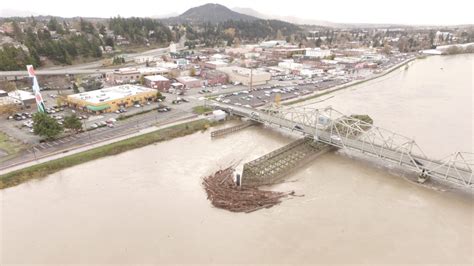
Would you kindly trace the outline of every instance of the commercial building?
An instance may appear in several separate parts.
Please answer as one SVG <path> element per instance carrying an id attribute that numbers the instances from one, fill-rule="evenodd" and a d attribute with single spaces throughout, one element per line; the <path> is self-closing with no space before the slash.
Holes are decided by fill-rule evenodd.
<path id="1" fill-rule="evenodd" d="M 251 71 L 252 69 L 233 66 L 229 67 L 220 68 L 219 70 L 227 74 L 230 82 L 237 82 L 247 86 L 265 85 L 271 78 L 271 74 L 270 73 L 255 69 Z"/>
<path id="2" fill-rule="evenodd" d="M 305 48 L 300 48 L 293 46 L 283 46 L 285 47 L 276 48 L 272 50 L 272 54 L 275 56 L 282 58 L 284 57 L 287 58 L 291 58 L 291 57 L 299 55 L 302 56 L 305 54 L 306 50 Z"/>
<path id="3" fill-rule="evenodd" d="M 9 92 L 7 97 L 11 100 L 6 100 L 20 105 L 24 108 L 27 109 L 33 109 L 37 108 L 36 101 L 36 99 L 33 93 L 31 92 L 26 91 L 22 90 L 16 90 Z M 4 94 L 5 93 L 1 94 L 4 95 Z"/>
<path id="4" fill-rule="evenodd" d="M 205 70 L 201 72 L 201 77 L 204 81 L 205 85 L 209 85 L 226 84 L 228 83 L 228 75 L 225 73 L 220 71 L 212 70 Z"/>
<path id="5" fill-rule="evenodd" d="M 221 61 L 209 61 L 204 64 L 204 67 L 211 69 L 217 69 L 219 68 L 228 66 L 229 65 L 225 62 Z"/>
<path id="6" fill-rule="evenodd" d="M 180 83 L 182 83 L 185 87 L 187 89 L 201 87 L 203 84 L 204 83 L 200 80 L 196 78 L 188 76 L 182 76 L 184 77 L 179 77 L 175 79 Z"/>
<path id="7" fill-rule="evenodd" d="M 170 86 L 170 80 L 160 75 L 155 75 L 151 76 L 147 76 L 144 78 L 145 84 L 148 87 L 159 90 L 160 91 L 166 92 L 169 90 Z"/>
<path id="8" fill-rule="evenodd" d="M 271 40 L 269 41 L 265 41 L 261 43 L 260 42 L 260 47 L 267 48 L 272 48 L 278 46 L 285 45 L 288 43 L 284 40 Z"/>
<path id="9" fill-rule="evenodd" d="M 123 107 L 129 107 L 135 104 L 142 104 L 156 99 L 157 90 L 148 88 L 141 86 L 131 85 L 121 85 L 83 93 L 75 94 L 67 96 L 67 101 L 70 107 L 76 108 L 84 111 L 96 113 L 109 112 L 113 112 Z"/>
<path id="10" fill-rule="evenodd" d="M 305 57 L 312 58 L 323 58 L 327 57 L 331 55 L 331 51 L 329 50 L 325 50 L 318 48 L 315 48 L 311 49 L 306 49 L 305 53 Z"/>
<path id="11" fill-rule="evenodd" d="M 157 56 L 138 56 L 134 58 L 135 63 L 140 64 L 150 63 L 159 61 L 160 59 L 161 61 L 161 57 Z"/>
<path id="12" fill-rule="evenodd" d="M 158 67 L 136 68 L 130 67 L 122 68 L 106 74 L 106 82 L 113 84 L 124 84 L 138 82 L 141 76 L 156 75 L 163 75 L 168 73 L 169 69 Z"/>
<path id="13" fill-rule="evenodd" d="M 295 63 L 294 60 L 290 59 L 288 60 L 284 60 L 278 64 L 278 67 L 281 68 L 291 70 L 301 70 L 303 67 L 303 65 L 299 63 Z"/>

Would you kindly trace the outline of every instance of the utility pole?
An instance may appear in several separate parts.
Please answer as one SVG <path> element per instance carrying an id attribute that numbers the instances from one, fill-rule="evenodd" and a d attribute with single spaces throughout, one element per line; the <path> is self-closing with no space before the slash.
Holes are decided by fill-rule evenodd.
<path id="1" fill-rule="evenodd" d="M 36 162 L 38 160 L 36 154 L 35 147 L 33 147 L 32 149 L 34 156 Z"/>
<path id="2" fill-rule="evenodd" d="M 250 69 L 250 85 L 249 90 L 252 91 L 253 85 L 253 67 L 251 64 Z"/>

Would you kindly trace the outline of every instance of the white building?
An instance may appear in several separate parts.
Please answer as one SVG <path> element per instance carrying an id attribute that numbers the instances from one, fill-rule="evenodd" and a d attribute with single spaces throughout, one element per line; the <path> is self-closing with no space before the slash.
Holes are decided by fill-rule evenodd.
<path id="1" fill-rule="evenodd" d="M 177 47 L 175 43 L 173 42 L 171 42 L 169 46 L 169 52 L 172 53 L 176 53 L 177 51 Z"/>
<path id="2" fill-rule="evenodd" d="M 310 49 L 306 49 L 305 54 L 306 57 L 315 58 L 324 58 L 331 55 L 331 51 L 329 50 L 323 50 L 319 48 L 313 48 L 315 49 L 308 48 Z"/>
<path id="3" fill-rule="evenodd" d="M 218 70 L 227 74 L 230 82 L 237 82 L 247 86 L 265 85 L 271 78 L 271 74 L 260 70 L 245 68 L 233 66 L 221 68 Z"/>
<path id="4" fill-rule="evenodd" d="M 138 56 L 134 58 L 135 63 L 139 64 L 143 64 L 147 62 L 149 62 L 149 63 L 158 61 L 162 58 L 154 56 L 153 56 Z"/>
<path id="5" fill-rule="evenodd" d="M 215 54 L 211 56 L 210 59 L 212 61 L 222 61 L 227 59 L 228 57 L 229 59 L 229 56 L 221 54 Z"/>
<path id="6" fill-rule="evenodd" d="M 303 76 L 311 78 L 312 77 L 319 76 L 323 76 L 321 75 L 325 72 L 321 69 L 302 69 L 300 72 L 300 76 Z"/>
<path id="7" fill-rule="evenodd" d="M 272 48 L 278 46 L 283 46 L 287 44 L 288 43 L 284 40 L 272 40 L 268 41 L 265 41 L 261 43 L 260 44 L 261 47 L 268 48 Z"/>
<path id="8" fill-rule="evenodd" d="M 278 67 L 285 69 L 292 70 L 301 70 L 303 67 L 303 65 L 299 63 L 295 63 L 294 60 L 290 59 L 288 60 L 284 60 L 278 64 Z"/>

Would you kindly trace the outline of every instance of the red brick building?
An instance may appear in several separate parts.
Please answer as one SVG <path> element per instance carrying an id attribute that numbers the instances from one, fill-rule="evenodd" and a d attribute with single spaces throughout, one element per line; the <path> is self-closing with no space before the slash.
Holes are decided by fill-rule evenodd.
<path id="1" fill-rule="evenodd" d="M 168 92 L 168 91 L 170 87 L 170 80 L 160 75 L 155 75 L 151 76 L 148 76 L 144 77 L 145 84 L 146 86 L 154 89 L 158 89 L 160 91 L 164 92 Z"/>
<path id="2" fill-rule="evenodd" d="M 228 83 L 228 75 L 222 72 L 214 70 L 203 70 L 201 73 L 201 77 L 207 84 L 207 85 L 226 84 Z"/>

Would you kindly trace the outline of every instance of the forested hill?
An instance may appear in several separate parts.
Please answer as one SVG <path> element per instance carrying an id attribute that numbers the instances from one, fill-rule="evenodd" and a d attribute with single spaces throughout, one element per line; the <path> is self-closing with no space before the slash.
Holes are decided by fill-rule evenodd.
<path id="1" fill-rule="evenodd" d="M 199 45 L 208 47 L 219 46 L 228 46 L 244 42 L 258 42 L 264 40 L 277 38 L 304 37 L 301 28 L 293 24 L 276 20 L 263 20 L 259 19 L 241 20 L 227 20 L 215 23 L 210 22 L 174 23 L 164 20 L 145 18 L 126 18 L 116 17 L 108 19 L 95 19 L 48 17 L 30 17 L 26 18 L 0 19 L 0 71 L 23 69 L 26 64 L 31 64 L 37 67 L 49 63 L 65 65 L 86 60 L 92 60 L 101 58 L 107 53 L 111 55 L 126 50 L 131 46 L 136 47 L 148 47 L 167 46 L 171 42 L 178 42 L 184 35 L 188 41 L 188 47 L 193 48 Z"/>
<path id="2" fill-rule="evenodd" d="M 42 64 L 40 58 L 42 57 L 57 64 L 71 64 L 76 58 L 98 58 L 102 57 L 102 51 L 101 46 L 112 41 L 101 37 L 100 31 L 105 29 L 103 27 L 99 29 L 90 22 L 83 19 L 77 21 L 77 29 L 72 28 L 67 21 L 59 22 L 57 18 L 51 18 L 47 21 L 39 21 L 32 17 L 12 20 L 3 23 L 3 28 L 11 29 L 2 38 L 11 38 L 10 42 L 4 42 L 0 48 L 0 71 L 24 69 L 26 64 L 31 64 L 37 67 Z"/>
<path id="3" fill-rule="evenodd" d="M 243 14 L 233 11 L 226 7 L 222 5 L 216 4 L 207 4 L 189 9 L 182 14 L 176 17 L 165 19 L 166 22 L 171 23 L 208 23 L 206 22 L 215 23 L 219 23 L 224 22 L 229 20 L 238 21 L 254 21 L 258 19 L 258 18 Z"/>

